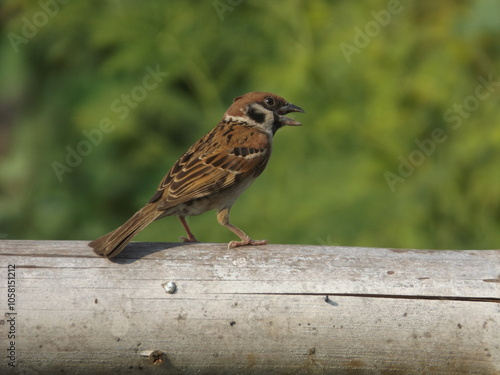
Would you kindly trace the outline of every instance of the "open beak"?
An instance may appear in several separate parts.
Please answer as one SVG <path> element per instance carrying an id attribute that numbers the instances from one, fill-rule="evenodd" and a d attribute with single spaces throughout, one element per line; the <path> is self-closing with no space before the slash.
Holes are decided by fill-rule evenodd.
<path id="1" fill-rule="evenodd" d="M 304 113 L 305 111 L 301 108 L 293 104 L 289 103 L 287 103 L 287 104 L 280 108 L 278 112 L 280 116 L 280 120 L 282 124 L 292 126 L 299 126 L 303 125 L 299 122 L 291 118 L 290 118 L 283 115 L 293 112 L 300 112 Z"/>

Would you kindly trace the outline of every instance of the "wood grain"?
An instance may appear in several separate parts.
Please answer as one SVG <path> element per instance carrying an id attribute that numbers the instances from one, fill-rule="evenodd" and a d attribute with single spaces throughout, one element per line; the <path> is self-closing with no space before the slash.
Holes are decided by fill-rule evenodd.
<path id="1" fill-rule="evenodd" d="M 97 373 L 306 374 L 500 374 L 500 250 L 442 251 L 293 245 L 269 245 L 228 250 L 224 244 L 133 243 L 113 261 L 97 257 L 83 241 L 0 241 L 0 311 L 7 312 L 7 266 L 15 264 L 16 368 L 11 368 L 5 355 L 0 356 L 0 373 L 6 368 L 13 373 Z M 0 329 L 0 353 L 7 353 L 9 326 L 4 316 Z M 174 281 L 178 290 L 173 294 L 168 294 L 162 284 Z"/>

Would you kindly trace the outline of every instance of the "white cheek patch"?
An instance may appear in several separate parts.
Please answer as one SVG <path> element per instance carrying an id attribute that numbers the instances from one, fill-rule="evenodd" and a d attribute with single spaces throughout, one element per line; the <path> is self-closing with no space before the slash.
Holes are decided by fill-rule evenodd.
<path id="1" fill-rule="evenodd" d="M 260 105 L 255 103 L 252 103 L 245 108 L 240 110 L 243 113 L 247 114 L 243 116 L 233 116 L 225 115 L 224 120 L 226 122 L 231 122 L 243 124 L 247 124 L 261 129 L 265 131 L 270 134 L 273 134 L 274 113 Z"/>
<path id="2" fill-rule="evenodd" d="M 248 124 L 249 123 L 249 119 L 247 117 L 239 116 L 230 116 L 226 115 L 224 118 L 224 121 L 227 122 L 231 122 Z"/>

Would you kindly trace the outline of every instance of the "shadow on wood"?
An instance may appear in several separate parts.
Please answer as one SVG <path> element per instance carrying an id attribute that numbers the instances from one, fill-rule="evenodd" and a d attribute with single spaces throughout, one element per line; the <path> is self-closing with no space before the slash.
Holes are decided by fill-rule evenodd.
<path id="1" fill-rule="evenodd" d="M 130 242 L 124 249 L 117 257 L 109 259 L 111 262 L 119 264 L 129 264 L 142 258 L 145 256 L 151 255 L 157 252 L 168 251 L 176 247 L 181 246 L 188 246 L 193 244 L 173 243 L 162 243 L 140 242 Z"/>

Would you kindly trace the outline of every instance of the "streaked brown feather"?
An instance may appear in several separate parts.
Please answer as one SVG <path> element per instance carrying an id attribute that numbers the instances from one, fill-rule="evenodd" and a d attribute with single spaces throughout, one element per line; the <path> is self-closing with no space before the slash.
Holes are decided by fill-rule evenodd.
<path id="1" fill-rule="evenodd" d="M 234 124 L 220 123 L 217 127 L 190 148 L 171 169 L 160 185 L 152 200 L 162 200 L 158 204 L 158 210 L 166 210 L 180 204 L 209 196 L 231 187 L 238 181 L 247 177 L 256 177 L 262 173 L 269 159 L 271 152 L 271 140 L 269 135 L 252 127 L 242 124 Z M 212 137 L 215 132 L 224 132 L 225 136 L 221 137 L 217 147 L 207 147 L 206 139 Z M 246 138 L 245 147 L 241 147 L 241 143 L 232 134 L 238 132 L 238 139 Z"/>

